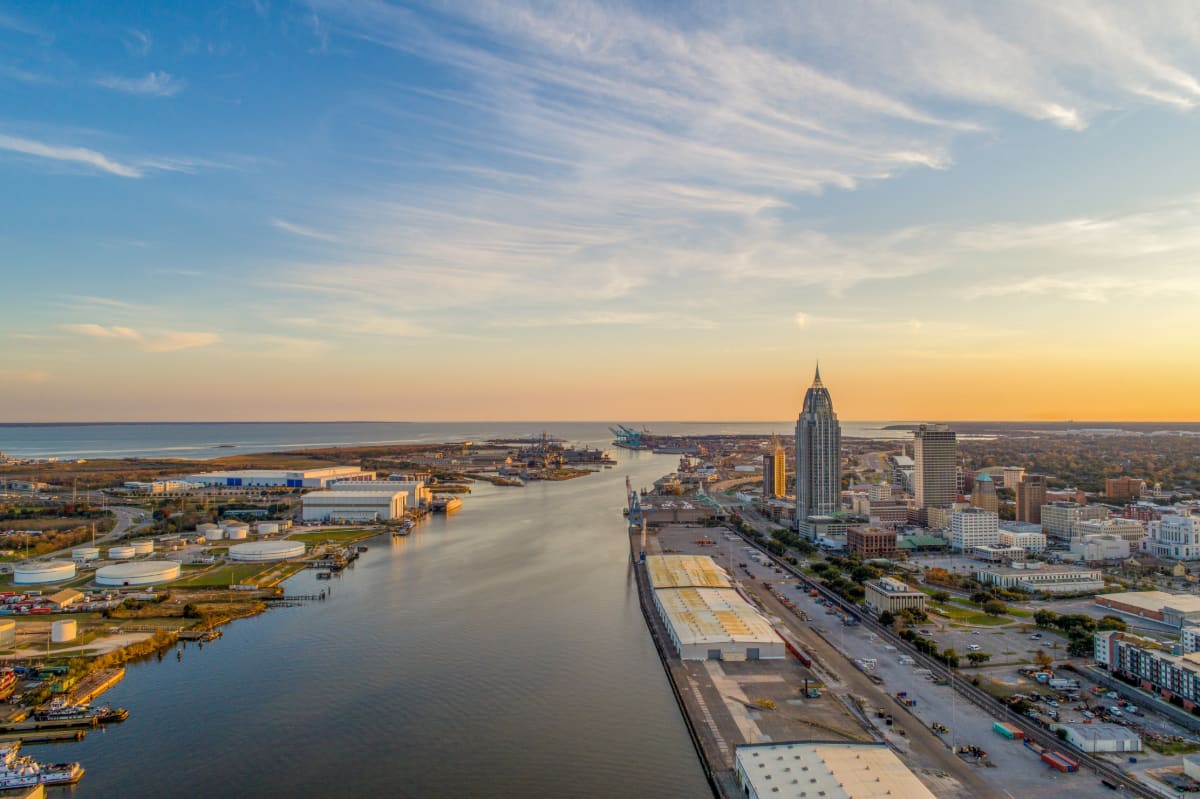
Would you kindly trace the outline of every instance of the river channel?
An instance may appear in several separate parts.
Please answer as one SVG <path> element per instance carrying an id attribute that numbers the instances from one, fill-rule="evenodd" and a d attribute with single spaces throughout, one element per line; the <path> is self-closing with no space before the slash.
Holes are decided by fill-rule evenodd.
<path id="1" fill-rule="evenodd" d="M 332 598 L 232 623 L 219 641 L 130 667 L 127 678 L 100 700 L 131 709 L 128 722 L 93 732 L 80 744 L 28 747 L 27 751 L 43 761 L 80 760 L 88 772 L 71 794 L 82 799 L 149 797 L 705 797 L 710 792 L 640 613 L 621 513 L 626 473 L 641 487 L 675 467 L 675 457 L 617 451 L 621 465 L 581 479 L 506 489 L 478 483 L 458 513 L 422 523 L 410 537 L 368 539 L 369 551 L 339 579 L 318 582 L 310 570 L 287 582 L 288 593 L 309 594 L 329 586 Z"/>

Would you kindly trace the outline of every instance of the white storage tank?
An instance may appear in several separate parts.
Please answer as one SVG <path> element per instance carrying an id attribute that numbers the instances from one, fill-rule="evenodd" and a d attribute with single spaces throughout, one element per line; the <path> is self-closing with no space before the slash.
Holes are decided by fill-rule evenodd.
<path id="1" fill-rule="evenodd" d="M 258 535 L 272 535 L 277 534 L 281 531 L 280 522 L 268 521 L 258 522 L 257 529 Z"/>
<path id="2" fill-rule="evenodd" d="M 136 555 L 143 555 L 152 554 L 154 550 L 154 544 L 152 540 L 148 539 L 133 540 L 131 544 Z"/>
<path id="3" fill-rule="evenodd" d="M 225 537 L 229 539 L 245 539 L 249 533 L 250 527 L 248 523 L 237 521 L 228 521 L 222 523 L 221 527 Z"/>
<path id="4" fill-rule="evenodd" d="M 100 548 L 91 546 L 74 548 L 71 553 L 73 559 L 79 561 L 88 561 L 98 559 L 100 555 Z"/>
<path id="5" fill-rule="evenodd" d="M 96 584 L 100 586 L 115 587 L 155 585 L 177 579 L 181 573 L 181 565 L 173 561 L 163 561 L 148 560 L 104 566 L 96 571 Z"/>
<path id="6" fill-rule="evenodd" d="M 77 622 L 73 619 L 53 621 L 51 631 L 51 643 L 64 643 L 73 641 L 76 637 L 77 633 Z"/>
<path id="7" fill-rule="evenodd" d="M 135 557 L 136 551 L 133 546 L 122 545 L 110 547 L 107 554 L 108 560 L 117 560 Z"/>
<path id="8" fill-rule="evenodd" d="M 196 530 L 196 534 L 209 540 L 220 539 L 222 535 L 220 526 L 210 523 L 197 524 Z"/>
<path id="9" fill-rule="evenodd" d="M 15 566 L 13 572 L 15 585 L 26 585 L 57 582 L 71 579 L 76 576 L 76 567 L 73 561 L 51 560 L 42 562 L 26 562 Z"/>
<path id="10" fill-rule="evenodd" d="M 286 540 L 274 540 L 243 543 L 234 545 L 229 548 L 229 558 L 235 561 L 252 562 L 264 562 L 284 560 L 302 556 L 305 551 L 305 546 L 302 542 Z"/>

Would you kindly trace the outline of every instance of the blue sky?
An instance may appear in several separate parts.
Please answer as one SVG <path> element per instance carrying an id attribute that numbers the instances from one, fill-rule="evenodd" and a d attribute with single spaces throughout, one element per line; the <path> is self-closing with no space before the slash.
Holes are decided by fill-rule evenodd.
<path id="1" fill-rule="evenodd" d="M 1200 11 L 1194 3 L 757 3 L 753 4 L 258 2 L 219 4 L 6 4 L 0 7 L 0 340 L 0 420 L 119 419 L 785 418 L 793 414 L 816 356 L 846 418 L 1193 418 L 1200 377 L 1179 375 L 1179 357 L 1195 339 L 1200 280 L 1200 129 Z M 1088 390 L 1124 361 L 1171 388 L 1152 397 L 1128 385 Z"/>

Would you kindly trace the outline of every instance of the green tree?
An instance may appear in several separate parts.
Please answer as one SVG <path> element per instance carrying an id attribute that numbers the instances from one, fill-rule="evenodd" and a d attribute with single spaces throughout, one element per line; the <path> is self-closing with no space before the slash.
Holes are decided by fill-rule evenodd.
<path id="1" fill-rule="evenodd" d="M 1038 627 L 1047 628 L 1053 625 L 1057 617 L 1055 612 L 1048 610 L 1037 610 L 1034 615 L 1034 621 Z"/>
<path id="2" fill-rule="evenodd" d="M 966 656 L 969 662 L 974 666 L 978 666 L 990 660 L 991 655 L 987 653 L 975 651 L 976 652 L 969 652 Z"/>
<path id="3" fill-rule="evenodd" d="M 1097 629 L 1101 631 L 1108 631 L 1112 630 L 1121 631 L 1128 631 L 1128 624 L 1122 619 L 1113 615 L 1106 615 L 1101 618 L 1097 624 Z"/>
<path id="4" fill-rule="evenodd" d="M 892 626 L 895 622 L 896 616 L 889 611 L 884 610 L 879 615 L 878 620 L 881 625 L 888 626 Z"/>
<path id="5" fill-rule="evenodd" d="M 945 603 L 949 601 L 951 597 L 949 592 L 941 590 L 931 592 L 930 597 L 934 602 L 941 603 Z"/>
<path id="6" fill-rule="evenodd" d="M 1005 614 L 1008 609 L 1005 603 L 995 599 L 987 601 L 983 605 L 983 610 L 987 615 L 995 617 Z"/>

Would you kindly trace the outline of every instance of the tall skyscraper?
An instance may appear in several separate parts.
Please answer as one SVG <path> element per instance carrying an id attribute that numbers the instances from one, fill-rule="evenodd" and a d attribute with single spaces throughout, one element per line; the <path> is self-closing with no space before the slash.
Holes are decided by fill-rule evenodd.
<path id="1" fill-rule="evenodd" d="M 764 499 L 778 498 L 786 496 L 787 491 L 786 480 L 786 456 L 784 448 L 777 437 L 774 437 L 774 452 L 763 455 L 763 495 Z"/>
<path id="2" fill-rule="evenodd" d="M 1035 475 L 1027 474 L 1016 485 L 1016 517 L 1018 521 L 1036 524 L 1041 524 L 1041 507 L 1046 504 L 1047 484 L 1047 478 L 1043 475 Z"/>
<path id="3" fill-rule="evenodd" d="M 971 505 L 997 514 L 999 503 L 994 483 L 988 473 L 982 471 L 975 479 L 971 497 Z"/>
<path id="4" fill-rule="evenodd" d="M 949 505 L 958 500 L 956 434 L 944 425 L 922 425 L 914 433 L 914 490 L 917 508 L 922 509 Z"/>
<path id="5" fill-rule="evenodd" d="M 841 432 L 829 392 L 822 383 L 818 366 L 811 386 L 806 392 L 796 428 L 796 477 L 797 521 L 801 523 L 810 516 L 828 516 L 839 510 L 841 502 L 841 459 L 840 448 Z"/>

